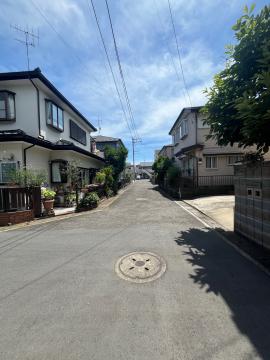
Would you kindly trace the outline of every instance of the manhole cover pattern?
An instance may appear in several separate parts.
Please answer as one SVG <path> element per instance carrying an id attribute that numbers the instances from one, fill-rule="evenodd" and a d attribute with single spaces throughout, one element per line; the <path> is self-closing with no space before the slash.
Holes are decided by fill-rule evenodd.
<path id="1" fill-rule="evenodd" d="M 134 252 L 121 257 L 117 262 L 115 268 L 116 273 L 123 279 L 134 282 L 138 283 L 142 283 L 149 282 L 155 280 L 161 276 L 165 272 L 166 268 L 166 264 L 164 260 L 159 256 L 155 254 L 147 252 Z"/>

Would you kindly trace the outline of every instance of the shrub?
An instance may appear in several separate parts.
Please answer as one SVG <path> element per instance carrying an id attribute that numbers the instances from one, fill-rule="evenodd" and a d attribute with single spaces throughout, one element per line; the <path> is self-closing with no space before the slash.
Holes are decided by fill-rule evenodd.
<path id="1" fill-rule="evenodd" d="M 53 200 L 55 196 L 56 192 L 51 189 L 47 188 L 48 189 L 44 188 L 43 188 L 41 193 L 42 193 L 43 198 L 46 200 Z"/>
<path id="2" fill-rule="evenodd" d="M 181 174 L 181 172 L 179 168 L 175 165 L 171 165 L 168 169 L 166 173 L 169 185 L 172 187 L 177 187 L 179 182 L 179 178 Z"/>
<path id="3" fill-rule="evenodd" d="M 96 208 L 100 199 L 97 193 L 96 192 L 92 192 L 86 194 L 83 199 L 80 200 L 78 205 L 77 206 L 76 210 L 78 211 Z"/>
<path id="4" fill-rule="evenodd" d="M 45 170 L 30 169 L 26 168 L 20 168 L 22 169 L 17 169 L 12 171 L 10 174 L 11 182 L 23 186 L 29 186 L 27 187 L 36 186 L 40 186 L 47 181 L 47 174 Z"/>
<path id="5" fill-rule="evenodd" d="M 113 174 L 113 170 L 111 166 L 107 166 L 102 169 L 96 174 L 95 181 L 100 184 L 103 184 L 104 186 L 104 190 L 107 197 L 112 196 L 109 194 L 113 191 L 114 181 Z"/>

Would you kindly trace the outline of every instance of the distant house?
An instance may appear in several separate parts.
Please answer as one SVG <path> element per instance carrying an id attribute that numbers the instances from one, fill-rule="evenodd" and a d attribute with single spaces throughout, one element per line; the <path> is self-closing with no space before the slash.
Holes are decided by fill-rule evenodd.
<path id="1" fill-rule="evenodd" d="M 90 134 L 97 130 L 86 117 L 80 113 L 78 109 L 68 101 L 42 73 L 39 68 L 31 71 L 0 73 L 0 184 L 9 183 L 11 170 L 22 167 L 30 168 L 38 170 L 45 170 L 48 175 L 48 184 L 53 185 L 66 185 L 68 180 L 63 171 L 67 163 L 73 161 L 77 164 L 81 174 L 81 178 L 84 183 L 91 183 L 96 171 L 104 166 L 104 159 L 91 152 L 91 141 Z"/>
<path id="2" fill-rule="evenodd" d="M 104 150 L 107 145 L 116 149 L 122 146 L 125 148 L 126 148 L 124 144 L 120 138 L 115 138 L 106 136 L 98 135 L 93 137 L 92 138 L 94 143 L 93 146 L 93 151 L 98 155 L 102 157 L 104 157 Z"/>
<path id="3" fill-rule="evenodd" d="M 170 145 L 164 145 L 160 151 L 159 150 L 158 156 L 161 156 L 166 157 L 170 159 L 172 159 L 174 156 L 174 147 L 171 143 Z"/>
<path id="4" fill-rule="evenodd" d="M 136 174 L 141 176 L 143 178 L 151 178 L 153 174 L 153 172 L 152 168 L 153 162 L 141 162 L 137 165 L 136 166 Z"/>
<path id="5" fill-rule="evenodd" d="M 232 165 L 239 161 L 247 150 L 238 147 L 237 144 L 233 146 L 219 146 L 214 139 L 205 139 L 209 132 L 209 126 L 204 123 L 204 116 L 200 111 L 202 107 L 198 106 L 194 107 L 183 108 L 180 114 L 173 125 L 169 133 L 172 137 L 173 151 L 173 155 L 176 161 L 181 170 L 182 176 L 192 178 L 196 186 L 229 185 L 233 185 L 233 175 L 234 171 Z"/>

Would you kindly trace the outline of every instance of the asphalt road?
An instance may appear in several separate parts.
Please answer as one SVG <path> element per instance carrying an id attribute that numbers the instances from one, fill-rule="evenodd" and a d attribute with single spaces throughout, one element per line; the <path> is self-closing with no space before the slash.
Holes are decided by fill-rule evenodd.
<path id="1" fill-rule="evenodd" d="M 135 360 L 233 359 L 270 359 L 270 278 L 226 243 L 212 230 L 205 228 L 203 224 L 172 201 L 162 196 L 148 181 L 137 181 L 109 208 L 60 221 L 0 233 L 0 360 L 47 359 Z M 137 284 L 119 278 L 114 271 L 115 262 L 122 256 L 133 251 L 150 251 L 163 257 L 167 264 L 167 270 L 161 278 L 145 284 Z"/>

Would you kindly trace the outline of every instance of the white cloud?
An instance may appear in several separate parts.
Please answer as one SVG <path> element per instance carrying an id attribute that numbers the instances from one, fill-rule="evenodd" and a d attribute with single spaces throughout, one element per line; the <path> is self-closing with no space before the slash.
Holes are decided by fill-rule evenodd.
<path id="1" fill-rule="evenodd" d="M 130 137 L 119 103 L 110 74 L 104 65 L 104 55 L 95 23 L 90 15 L 86 0 L 32 0 L 69 45 L 65 46 L 35 8 L 30 0 L 16 0 L 16 7 L 13 0 L 7 0 L 1 5 L 0 22 L 0 30 L 8 33 L 11 41 L 14 34 L 9 30 L 9 24 L 28 25 L 32 28 L 39 28 L 41 38 L 39 47 L 31 52 L 31 64 L 40 67 L 54 84 L 96 125 L 98 116 L 102 119 L 102 134 L 121 137 L 128 142 Z M 168 131 L 183 107 L 189 106 L 184 90 L 170 20 L 167 0 L 141 0 L 135 1 L 125 0 L 111 1 L 109 3 L 128 91 L 138 131 L 143 139 L 145 150 L 170 141 Z M 223 1 L 202 0 L 198 6 L 198 0 L 171 0 L 177 30 L 181 47 L 182 62 L 193 106 L 204 103 L 203 89 L 210 84 L 213 76 L 221 67 L 220 61 L 224 61 L 203 35 L 213 29 L 207 27 L 207 21 L 212 25 L 216 21 L 217 9 L 225 6 L 230 13 L 236 12 L 238 0 Z M 104 3 L 94 0 L 114 70 L 118 80 L 119 88 L 122 93 L 109 25 Z M 0 65 L 3 70 L 16 70 L 13 62 Z M 21 57 L 18 67 L 26 61 L 22 51 L 16 55 Z M 18 45 L 13 43 L 5 45 L 17 49 Z M 172 60 L 178 70 L 179 80 L 172 64 Z M 225 16 L 222 12 L 220 19 Z"/>

